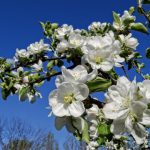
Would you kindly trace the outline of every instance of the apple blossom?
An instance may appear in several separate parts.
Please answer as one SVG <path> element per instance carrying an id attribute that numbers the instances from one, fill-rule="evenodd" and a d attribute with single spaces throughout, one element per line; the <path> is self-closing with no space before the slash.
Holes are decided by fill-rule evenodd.
<path id="1" fill-rule="evenodd" d="M 16 59 L 27 58 L 29 58 L 30 55 L 28 51 L 24 49 L 18 50 L 20 49 L 16 49 L 16 54 L 15 55 Z"/>
<path id="2" fill-rule="evenodd" d="M 35 69 L 35 71 L 39 72 L 42 71 L 43 67 L 43 63 L 40 59 L 37 64 L 33 64 L 31 67 Z"/>
<path id="3" fill-rule="evenodd" d="M 120 135 L 126 132 L 130 133 L 134 138 L 136 140 L 137 144 L 141 144 L 144 142 L 146 135 L 146 131 L 143 125 L 150 125 L 150 121 L 143 121 L 148 119 L 146 114 L 150 113 L 146 111 L 147 107 L 147 106 L 138 94 L 139 90 L 138 86 L 135 81 L 131 82 L 126 78 L 124 77 L 120 77 L 117 82 L 117 85 L 113 85 L 110 87 L 109 87 L 108 91 L 105 96 L 108 102 L 104 107 L 103 110 L 105 117 L 109 119 L 113 119 L 113 122 L 111 126 L 111 130 L 114 134 L 115 136 Z"/>
<path id="4" fill-rule="evenodd" d="M 136 19 L 136 17 L 132 15 L 126 10 L 125 10 L 123 15 L 120 17 L 120 14 L 117 14 L 119 18 L 119 21 L 116 22 L 115 20 L 113 23 L 113 27 L 118 30 L 124 30 L 126 27 L 125 23 L 124 25 L 125 20 L 130 20 L 131 21 L 132 19 L 133 23 Z"/>
<path id="5" fill-rule="evenodd" d="M 97 71 L 96 69 L 92 71 L 92 72 L 88 74 L 87 70 L 84 66 L 80 65 L 76 66 L 74 69 L 70 70 L 72 69 L 67 69 L 63 66 L 61 70 L 62 70 L 62 75 L 57 76 L 55 83 L 57 87 L 63 82 L 67 82 L 78 83 L 84 83 L 93 79 L 97 76 Z"/>
<path id="6" fill-rule="evenodd" d="M 102 30 L 106 27 L 107 23 L 95 22 L 94 22 L 90 24 L 88 28 L 88 30 L 95 31 L 101 29 L 102 29 Z"/>
<path id="7" fill-rule="evenodd" d="M 63 40 L 57 45 L 56 50 L 56 52 L 59 53 L 64 53 L 67 49 L 68 51 L 69 45 L 69 44 L 67 40 Z"/>
<path id="8" fill-rule="evenodd" d="M 37 54 L 51 50 L 49 48 L 49 44 L 45 44 L 43 40 L 38 41 L 40 42 L 36 42 L 32 44 L 30 44 L 27 48 L 27 50 L 30 54 L 31 55 Z"/>
<path id="9" fill-rule="evenodd" d="M 84 84 L 76 84 L 64 82 L 55 90 L 50 93 L 49 98 L 49 104 L 52 108 L 52 112 L 57 116 L 59 117 L 68 116 L 78 117 L 82 115 L 85 111 L 84 105 L 82 101 L 86 99 L 88 97 L 89 91 L 88 87 Z"/>
<path id="10" fill-rule="evenodd" d="M 150 80 L 144 80 L 143 82 L 139 82 L 138 84 L 139 90 L 139 95 L 143 100 L 146 104 L 150 103 Z"/>
<path id="11" fill-rule="evenodd" d="M 125 46 L 129 48 L 136 49 L 136 48 L 138 45 L 139 44 L 137 39 L 131 36 L 133 35 L 131 33 L 126 36 L 122 34 L 120 35 L 119 36 L 119 37 L 121 41 Z"/>
<path id="12" fill-rule="evenodd" d="M 61 25 L 63 26 L 55 30 L 57 34 L 56 33 L 56 38 L 60 40 L 64 39 L 64 36 L 67 35 L 68 35 L 73 32 L 73 27 L 70 25 L 69 27 L 67 24 L 63 24 L 65 25 Z"/>
<path id="13" fill-rule="evenodd" d="M 98 36 L 94 36 L 90 38 L 87 39 L 86 44 L 86 45 L 82 47 L 82 50 L 85 54 L 82 59 L 82 62 L 85 63 L 89 63 L 93 69 L 101 69 L 104 71 L 108 71 L 112 69 L 114 65 L 115 66 L 119 66 L 119 63 L 123 62 L 125 60 L 118 55 L 121 53 L 121 49 L 119 41 L 115 40 L 113 32 L 109 32 L 109 33 L 104 36 L 105 37 Z"/>
<path id="14" fill-rule="evenodd" d="M 71 48 L 77 48 L 82 47 L 83 43 L 84 45 L 85 38 L 79 34 L 74 34 L 76 33 L 72 34 L 71 34 L 68 39 L 70 49 Z"/>

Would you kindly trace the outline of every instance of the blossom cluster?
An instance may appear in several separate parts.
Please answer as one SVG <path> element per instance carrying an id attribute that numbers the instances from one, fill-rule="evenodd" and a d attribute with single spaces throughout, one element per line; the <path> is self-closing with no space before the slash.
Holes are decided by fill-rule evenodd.
<path id="1" fill-rule="evenodd" d="M 27 51 L 26 49 L 20 49 L 22 50 L 16 49 L 16 53 L 14 58 L 16 62 L 23 60 L 21 59 L 26 59 L 24 60 L 31 58 L 36 55 L 39 54 L 43 53 L 50 50 L 49 45 L 50 44 L 45 44 L 43 40 L 38 41 L 40 42 L 36 42 L 31 44 L 27 47 Z"/>
<path id="2" fill-rule="evenodd" d="M 94 69 L 100 69 L 104 71 L 110 71 L 114 66 L 118 67 L 122 66 L 121 65 L 125 60 L 124 58 L 119 55 L 122 53 L 122 47 L 125 46 L 128 48 L 132 49 L 136 49 L 137 45 L 138 47 L 138 42 L 136 38 L 132 37 L 132 36 L 131 32 L 130 34 L 125 36 L 121 33 L 116 39 L 115 34 L 112 30 L 110 30 L 104 34 L 99 34 L 93 35 L 86 33 L 89 35 L 84 35 L 82 30 L 76 29 L 75 31 L 72 26 L 69 26 L 65 24 L 59 28 L 55 30 L 56 34 L 56 39 L 60 40 L 56 47 L 56 54 L 60 55 L 64 55 L 70 53 L 81 53 L 82 64 L 84 64 L 88 63 Z M 89 27 L 89 32 L 95 31 L 96 33 L 96 30 L 102 30 L 102 32 L 107 24 L 98 22 L 93 22 Z"/>
<path id="3" fill-rule="evenodd" d="M 108 88 L 108 92 L 105 95 L 106 99 L 106 103 L 103 109 L 104 114 L 106 118 L 114 120 L 111 126 L 111 131 L 115 136 L 119 136 L 122 135 L 127 132 L 128 133 L 132 135 L 136 141 L 137 144 L 143 144 L 146 138 L 146 133 L 145 126 L 148 127 L 150 126 L 150 111 L 149 107 L 150 99 L 150 80 L 145 80 L 142 82 L 136 83 L 136 81 L 135 80 L 131 82 L 125 77 L 120 77 L 118 80 L 116 85 L 113 85 Z"/>

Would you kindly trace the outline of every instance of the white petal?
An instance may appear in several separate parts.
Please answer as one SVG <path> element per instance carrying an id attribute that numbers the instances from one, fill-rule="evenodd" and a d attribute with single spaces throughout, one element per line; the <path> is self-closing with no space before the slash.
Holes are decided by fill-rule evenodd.
<path id="1" fill-rule="evenodd" d="M 58 88 L 64 81 L 64 79 L 62 75 L 58 75 L 56 78 L 55 83 L 56 87 Z"/>
<path id="2" fill-rule="evenodd" d="M 113 67 L 113 63 L 112 62 L 104 61 L 106 62 L 102 62 L 100 66 L 102 66 L 100 68 L 104 71 L 110 71 Z"/>
<path id="3" fill-rule="evenodd" d="M 52 106 L 57 104 L 57 90 L 58 89 L 54 90 L 49 94 L 49 105 Z"/>
<path id="4" fill-rule="evenodd" d="M 148 127 L 150 127 L 150 110 L 148 109 L 143 113 L 143 117 L 141 122 L 140 123 L 147 126 Z"/>
<path id="5" fill-rule="evenodd" d="M 69 108 L 69 112 L 71 116 L 78 117 L 82 115 L 85 111 L 84 104 L 80 101 L 74 101 L 73 103 L 69 105 L 68 110 Z"/>
<path id="6" fill-rule="evenodd" d="M 125 131 L 125 118 L 120 118 L 122 119 L 118 119 L 114 120 L 112 124 L 110 129 L 112 133 L 116 135 L 120 135 L 124 133 Z"/>
<path id="7" fill-rule="evenodd" d="M 52 106 L 52 111 L 54 114 L 55 115 L 59 117 L 68 116 L 70 116 L 68 110 L 68 106 L 65 105 L 61 103 L 57 103 L 57 105 Z"/>
<path id="8" fill-rule="evenodd" d="M 135 123 L 133 127 L 132 133 L 131 133 L 135 140 L 137 144 L 143 144 L 145 140 L 146 136 L 146 131 L 144 127 L 140 124 L 139 123 Z"/>
<path id="9" fill-rule="evenodd" d="M 97 69 L 94 69 L 92 72 L 87 75 L 87 81 L 93 80 L 95 77 L 96 79 L 96 77 L 98 73 Z"/>
<path id="10" fill-rule="evenodd" d="M 144 111 L 147 107 L 148 106 L 144 103 L 140 101 L 136 101 L 133 103 L 131 108 L 134 113 L 135 113 L 138 118 L 139 121 L 143 116 L 143 113 Z"/>
<path id="11" fill-rule="evenodd" d="M 61 71 L 62 69 L 62 74 L 64 78 L 64 80 L 67 82 L 75 80 L 74 79 L 74 78 L 71 73 L 72 71 L 69 69 L 64 68 L 66 67 L 62 67 Z"/>
<path id="12" fill-rule="evenodd" d="M 133 124 L 131 118 L 128 116 L 125 121 L 125 127 L 128 133 L 132 133 L 131 132 L 133 128 Z"/>
<path id="13" fill-rule="evenodd" d="M 118 104 L 119 103 L 111 102 L 107 104 L 105 104 L 105 106 L 103 108 L 103 112 L 106 118 L 111 119 L 117 119 L 123 116 L 126 116 L 128 111 L 130 110 L 126 109 L 122 109 Z"/>
<path id="14" fill-rule="evenodd" d="M 80 101 L 84 100 L 88 97 L 89 93 L 89 89 L 88 89 L 87 85 L 83 84 L 78 84 L 76 88 L 77 88 L 78 93 L 76 93 L 75 98 Z"/>
<path id="15" fill-rule="evenodd" d="M 109 87 L 107 95 L 107 98 L 108 96 L 110 100 L 119 103 L 117 104 L 122 104 L 125 99 L 124 97 L 127 95 L 122 95 L 123 91 L 122 93 L 122 89 L 114 85 L 110 86 L 112 87 Z"/>

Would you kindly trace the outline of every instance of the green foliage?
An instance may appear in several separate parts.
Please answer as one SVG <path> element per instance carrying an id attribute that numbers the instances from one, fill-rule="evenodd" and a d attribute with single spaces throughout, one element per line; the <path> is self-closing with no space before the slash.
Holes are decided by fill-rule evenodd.
<path id="1" fill-rule="evenodd" d="M 19 98 L 22 102 L 23 101 L 27 98 L 27 94 L 29 90 L 29 87 L 22 87 L 19 91 Z"/>
<path id="2" fill-rule="evenodd" d="M 99 134 L 103 136 L 107 136 L 107 135 L 111 134 L 110 129 L 110 125 L 109 125 L 105 123 L 101 123 L 100 125 L 99 123 L 98 130 Z"/>
<path id="3" fill-rule="evenodd" d="M 105 145 L 105 142 L 110 140 L 112 137 L 112 133 L 110 131 L 110 125 L 108 123 L 104 122 L 103 122 L 99 124 L 98 129 L 99 136 L 97 141 L 99 144 L 100 145 Z"/>
<path id="4" fill-rule="evenodd" d="M 119 24 L 121 23 L 119 15 L 115 12 L 113 10 L 113 17 L 115 22 Z"/>
<path id="5" fill-rule="evenodd" d="M 133 23 L 131 26 L 131 30 L 133 30 L 145 33 L 146 34 L 148 34 L 148 31 L 146 27 L 141 23 Z"/>
<path id="6" fill-rule="evenodd" d="M 49 62 L 48 62 L 47 66 L 47 70 L 51 70 L 53 68 L 54 64 L 54 60 L 53 60 Z"/>
<path id="7" fill-rule="evenodd" d="M 87 82 L 87 85 L 90 91 L 91 92 L 106 91 L 111 84 L 112 84 L 111 80 L 106 79 L 99 77 L 97 77 L 97 78 L 91 81 Z"/>
<path id="8" fill-rule="evenodd" d="M 50 23 L 48 20 L 46 23 L 40 22 L 40 24 L 44 31 L 44 35 L 47 37 L 51 37 L 53 34 L 55 29 L 57 29 L 59 25 L 56 23 Z"/>
<path id="9" fill-rule="evenodd" d="M 82 140 L 86 142 L 87 143 L 89 143 L 90 137 L 89 138 L 88 128 L 88 124 L 84 119 L 84 127 L 82 131 Z"/>

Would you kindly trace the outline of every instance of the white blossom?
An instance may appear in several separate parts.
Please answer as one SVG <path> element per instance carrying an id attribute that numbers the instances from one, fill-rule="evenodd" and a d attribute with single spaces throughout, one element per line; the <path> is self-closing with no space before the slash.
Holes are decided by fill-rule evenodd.
<path id="1" fill-rule="evenodd" d="M 37 64 L 33 64 L 31 67 L 35 69 L 37 71 L 42 71 L 43 67 L 43 63 L 40 59 Z"/>
<path id="2" fill-rule="evenodd" d="M 136 48 L 138 45 L 139 44 L 137 39 L 131 36 L 133 35 L 131 33 L 126 36 L 122 34 L 120 35 L 119 36 L 121 41 L 125 46 L 129 48 L 136 49 Z"/>
<path id="3" fill-rule="evenodd" d="M 63 40 L 57 45 L 56 50 L 56 52 L 59 53 L 64 53 L 67 49 L 68 51 L 69 45 L 69 44 L 67 40 Z"/>
<path id="4" fill-rule="evenodd" d="M 30 44 L 27 48 L 27 49 L 30 54 L 31 55 L 38 54 L 42 52 L 49 51 L 50 49 L 49 48 L 49 44 L 45 44 L 43 40 L 38 41 L 40 42 L 36 42 L 32 44 Z"/>
<path id="5" fill-rule="evenodd" d="M 68 40 L 69 44 L 69 47 L 72 48 L 77 48 L 81 47 L 84 43 L 85 39 L 84 41 L 85 38 L 79 34 L 76 34 L 74 33 L 70 35 Z"/>
<path id="6" fill-rule="evenodd" d="M 69 27 L 67 24 L 63 24 L 65 25 L 61 25 L 63 26 L 55 30 L 57 34 L 56 33 L 56 38 L 60 40 L 64 39 L 64 36 L 67 35 L 68 35 L 73 32 L 73 27 L 70 25 Z"/>
<path id="7" fill-rule="evenodd" d="M 144 80 L 143 82 L 139 82 L 138 84 L 139 88 L 139 95 L 143 100 L 143 102 L 144 100 L 146 104 L 150 103 L 150 80 Z"/>
<path id="8" fill-rule="evenodd" d="M 95 31 L 99 29 L 103 29 L 102 30 L 106 27 L 107 23 L 95 22 L 93 22 L 93 23 L 89 25 L 88 30 Z"/>
<path id="9" fill-rule="evenodd" d="M 111 131 L 117 136 L 122 134 L 126 132 L 130 133 L 134 138 L 135 139 L 137 144 L 141 144 L 144 142 L 146 135 L 146 131 L 143 125 L 150 125 L 150 118 L 149 111 L 147 111 L 147 106 L 144 102 L 139 95 L 139 89 L 135 81 L 131 82 L 125 77 L 120 77 L 117 82 L 117 85 L 113 85 L 109 87 L 108 91 L 105 96 L 108 102 L 104 107 L 103 110 L 105 117 L 109 119 L 113 119 L 113 122 L 111 127 Z"/>
<path id="10" fill-rule="evenodd" d="M 93 79 L 97 76 L 97 71 L 96 69 L 92 71 L 92 72 L 88 74 L 87 70 L 84 66 L 80 65 L 76 66 L 74 69 L 70 70 L 72 69 L 67 69 L 63 66 L 61 70 L 62 70 L 62 75 L 57 76 L 55 83 L 57 87 L 63 82 L 67 82 L 78 83 L 84 83 Z"/>
<path id="11" fill-rule="evenodd" d="M 82 59 L 82 63 L 84 63 L 88 62 L 94 70 L 95 69 L 101 69 L 104 71 L 108 71 L 112 69 L 114 65 L 115 66 L 119 67 L 122 66 L 118 64 L 121 64 L 119 63 L 124 61 L 124 59 L 118 55 L 122 52 L 121 51 L 120 42 L 116 40 L 115 40 L 113 32 L 109 32 L 109 33 L 104 36 L 105 37 L 97 36 L 91 37 L 87 39 L 86 45 L 82 47 L 82 50 L 85 54 Z"/>
<path id="12" fill-rule="evenodd" d="M 15 55 L 16 59 L 23 58 L 29 58 L 30 54 L 28 53 L 29 52 L 24 49 L 18 50 L 20 49 L 16 49 L 16 54 Z"/>
<path id="13" fill-rule="evenodd" d="M 59 117 L 68 116 L 72 116 L 77 117 L 81 116 L 84 112 L 85 110 L 84 105 L 82 101 L 86 99 L 88 97 L 89 91 L 88 87 L 84 84 L 76 84 L 64 82 L 55 90 L 50 93 L 49 98 L 49 104 L 52 108 L 52 112 L 55 113 L 53 114 Z"/>
<path id="14" fill-rule="evenodd" d="M 136 19 L 136 17 L 132 15 L 126 10 L 125 10 L 123 15 L 120 17 L 120 21 L 118 22 L 113 22 L 113 27 L 118 30 L 124 30 L 124 29 L 126 26 L 124 23 L 125 20 L 127 19 L 135 21 Z M 119 16 L 121 15 L 119 14 L 118 14 Z"/>

